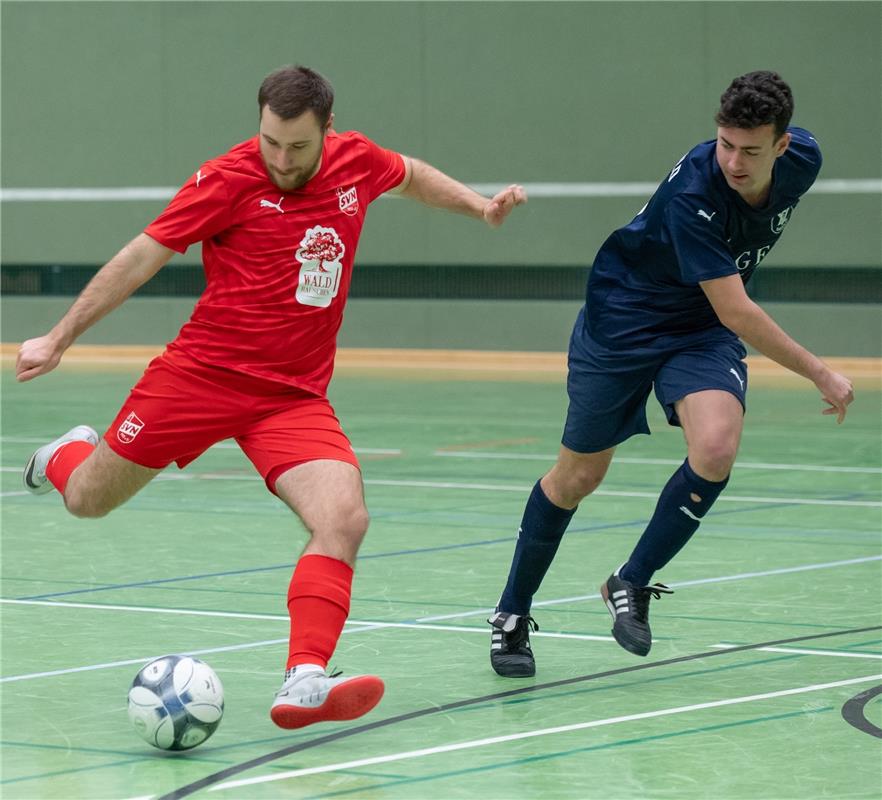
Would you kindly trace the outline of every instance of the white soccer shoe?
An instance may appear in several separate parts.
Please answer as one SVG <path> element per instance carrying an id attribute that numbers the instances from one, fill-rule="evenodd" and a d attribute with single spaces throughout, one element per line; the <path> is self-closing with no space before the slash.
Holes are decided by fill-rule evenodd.
<path id="1" fill-rule="evenodd" d="M 349 720 L 362 716 L 377 705 L 384 693 L 384 683 L 379 677 L 366 675 L 343 677 L 336 673 L 329 677 L 320 666 L 305 664 L 288 670 L 282 687 L 276 695 L 270 711 L 271 720 L 282 729 L 294 729 L 322 721 Z"/>
<path id="2" fill-rule="evenodd" d="M 23 473 L 23 482 L 26 489 L 37 496 L 53 490 L 53 486 L 48 480 L 46 474 L 46 468 L 52 457 L 62 445 L 75 441 L 84 441 L 96 446 L 100 440 L 97 432 L 89 426 L 81 425 L 72 429 L 65 434 L 34 452 L 27 463 Z"/>

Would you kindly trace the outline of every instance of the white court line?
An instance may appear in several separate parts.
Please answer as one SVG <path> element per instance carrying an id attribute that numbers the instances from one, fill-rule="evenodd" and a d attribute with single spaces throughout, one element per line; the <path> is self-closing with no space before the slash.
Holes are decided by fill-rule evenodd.
<path id="1" fill-rule="evenodd" d="M 738 580 L 822 569 L 878 561 L 882 560 L 882 556 L 869 556 L 854 559 L 803 565 L 764 571 L 737 574 L 679 582 L 668 584 L 673 588 L 677 588 Z M 417 619 L 417 623 L 438 621 L 493 613 L 493 608 L 484 608 L 471 611 L 425 617 Z M 596 593 L 592 594 L 534 602 L 533 607 L 549 606 L 598 599 L 602 595 Z"/>
<path id="2" fill-rule="evenodd" d="M 735 461 L 734 471 L 745 469 L 828 472 L 837 473 L 882 474 L 882 468 L 795 464 L 779 463 L 747 462 Z M 557 456 L 553 454 L 500 453 L 473 451 L 439 451 L 433 452 L 432 456 L 485 460 L 483 459 L 545 461 L 555 461 Z M 683 459 L 643 458 L 615 456 L 612 464 L 622 464 L 678 466 L 683 463 Z"/>
<path id="3" fill-rule="evenodd" d="M 21 490 L 23 491 L 18 491 L 0 492 L 0 497 L 24 496 L 32 493 L 25 490 Z"/>
<path id="4" fill-rule="evenodd" d="M 56 608 L 97 609 L 104 611 L 132 611 L 159 614 L 182 614 L 206 617 L 229 617 L 247 619 L 264 619 L 287 622 L 289 617 L 269 614 L 240 614 L 216 611 L 200 611 L 172 608 L 162 608 L 146 606 L 115 606 L 90 603 L 67 603 L 50 600 L 9 600 L 0 598 L 0 603 L 30 606 L 51 606 Z M 379 622 L 351 619 L 346 621 L 345 633 L 358 633 L 385 628 L 407 628 L 414 630 L 451 631 L 457 633 L 476 633 L 487 636 L 487 628 L 470 628 L 460 625 L 429 625 L 412 622 Z M 124 661 L 111 661 L 101 664 L 92 664 L 82 667 L 70 667 L 42 672 L 37 672 L 0 678 L 0 682 L 21 681 L 95 670 L 126 666 L 130 664 L 145 664 L 156 655 L 148 658 L 137 658 Z M 207 653 L 221 653 L 233 650 L 241 650 L 286 642 L 288 639 L 270 639 L 266 641 L 189 651 L 187 655 L 201 655 Z M 613 642 L 612 636 L 597 636 L 590 634 L 541 632 L 535 630 L 532 635 L 552 639 L 578 639 L 595 642 Z"/>
<path id="5" fill-rule="evenodd" d="M 365 479 L 364 485 L 468 490 L 528 493 L 533 486 L 424 481 L 412 481 Z M 723 494 L 715 502 L 745 502 L 770 504 L 836 506 L 882 508 L 882 501 L 823 500 L 810 498 L 765 497 L 728 495 Z M 600 496 L 646 498 L 657 500 L 658 492 L 617 491 L 598 489 L 593 492 L 591 496 Z"/>
<path id="6" fill-rule="evenodd" d="M 756 648 L 757 651 L 791 654 L 814 655 L 822 656 L 839 657 L 882 659 L 882 654 L 873 654 L 817 649 L 810 649 L 786 647 L 771 647 Z M 730 649 L 738 646 L 730 644 L 721 643 L 710 646 L 716 649 Z"/>
<path id="7" fill-rule="evenodd" d="M 59 202 L 148 201 L 170 199 L 180 187 L 151 186 L 147 187 L 54 187 L 40 188 L 20 187 L 0 189 L 0 202 Z M 658 189 L 658 182 L 530 182 L 522 184 L 528 195 L 533 199 L 546 198 L 556 199 L 575 198 L 649 197 Z M 820 194 L 882 194 L 882 179 L 819 179 L 809 188 L 809 193 Z M 479 193 L 491 196 L 505 188 L 506 184 L 486 183 L 471 183 L 471 188 Z M 397 199 L 396 195 L 382 195 L 387 199 Z"/>
<path id="8" fill-rule="evenodd" d="M 509 742 L 612 725 L 639 720 L 668 716 L 789 696 L 832 689 L 882 679 L 882 675 L 869 675 L 863 677 L 732 698 L 596 720 L 456 743 L 313 767 L 288 771 L 254 778 L 231 781 L 210 787 L 208 791 L 217 791 L 288 779 L 373 765 L 400 761 L 438 754 L 477 748 Z"/>
<path id="9" fill-rule="evenodd" d="M 490 491 L 524 493 L 531 491 L 531 486 L 430 481 L 369 479 L 363 479 L 364 485 L 379 486 L 466 490 L 473 491 Z M 716 502 L 774 504 L 882 508 L 882 501 L 867 501 L 761 496 L 724 495 L 719 496 Z M 187 479 L 241 481 L 262 481 L 259 475 L 233 475 L 214 473 L 193 473 L 177 476 L 171 475 L 166 480 L 182 480 Z M 658 499 L 658 492 L 619 491 L 599 489 L 593 492 L 592 496 Z M 8 493 L 9 496 L 28 492 Z"/>
<path id="10" fill-rule="evenodd" d="M 34 679 L 46 677 L 52 677 L 67 674 L 105 669 L 136 664 L 143 665 L 163 654 L 146 657 L 77 667 L 61 669 L 37 673 L 17 675 L 0 678 L 0 683 Z M 200 650 L 187 651 L 187 655 L 201 655 L 222 652 L 226 652 L 286 643 L 290 640 L 286 637 L 282 639 L 269 640 Z"/>
<path id="11" fill-rule="evenodd" d="M 269 619 L 288 622 L 288 617 L 265 615 L 239 614 L 223 612 L 211 612 L 149 607 L 114 606 L 46 601 L 25 601 L 0 599 L 0 602 L 22 605 L 34 605 L 81 609 L 91 609 L 196 615 Z M 418 630 L 429 630 L 479 634 L 486 636 L 488 632 L 486 628 L 474 628 L 462 626 L 449 626 L 408 623 L 394 623 L 375 621 L 347 620 L 344 633 L 361 632 L 386 628 L 400 628 Z M 112 668 L 146 662 L 158 656 L 152 656 L 147 658 L 141 658 L 17 675 L 0 678 L 0 683 L 18 681 Z M 285 638 L 187 652 L 190 656 L 247 649 L 287 642 Z M 539 637 L 613 642 L 613 638 L 609 636 L 571 634 L 535 631 L 532 636 Z"/>
<path id="12" fill-rule="evenodd" d="M 366 626 L 349 632 L 358 633 L 369 630 L 383 628 L 398 628 L 455 632 L 480 634 L 486 636 L 490 632 L 488 628 L 478 628 L 462 626 L 447 626 L 428 624 L 417 621 L 416 623 L 394 623 L 379 621 L 375 622 L 359 621 L 351 621 L 355 624 Z M 600 641 L 611 642 L 615 641 L 613 637 L 609 636 L 582 634 L 573 634 L 537 631 L 530 632 L 532 637 L 546 638 L 573 639 L 587 641 Z"/>
<path id="13" fill-rule="evenodd" d="M 181 609 L 157 607 L 149 607 L 77 603 L 59 601 L 37 600 L 25 600 L 0 598 L 1 604 L 42 606 L 121 611 L 148 613 L 158 613 L 197 616 L 249 619 L 276 620 L 288 620 L 288 615 L 278 615 Z"/>
<path id="14" fill-rule="evenodd" d="M 92 604 L 42 600 L 21 600 L 0 598 L 0 603 L 15 605 L 31 605 L 70 608 L 126 611 L 238 618 L 263 619 L 277 621 L 287 621 L 287 615 L 267 615 L 165 608 Z M 347 621 L 346 626 L 361 626 L 354 629 L 344 629 L 344 633 L 363 631 L 394 627 L 401 628 L 447 630 L 458 632 L 480 632 L 486 634 L 486 630 L 456 626 L 434 626 L 426 623 L 490 614 L 494 609 L 486 608 L 420 618 L 413 623 L 398 623 L 352 620 Z M 799 566 L 759 572 L 745 573 L 673 583 L 672 587 L 680 588 L 690 586 L 828 568 L 882 560 L 882 556 L 867 557 Z M 600 594 L 593 594 L 534 602 L 533 607 L 548 606 L 597 599 Z M 106 668 L 117 664 L 83 667 L 38 674 L 0 678 L 0 682 L 11 680 L 19 680 L 51 674 L 61 674 L 91 669 Z M 610 637 L 535 632 L 535 636 L 547 636 L 555 638 L 571 638 L 600 641 L 610 641 Z M 241 650 L 249 645 L 240 645 Z"/>

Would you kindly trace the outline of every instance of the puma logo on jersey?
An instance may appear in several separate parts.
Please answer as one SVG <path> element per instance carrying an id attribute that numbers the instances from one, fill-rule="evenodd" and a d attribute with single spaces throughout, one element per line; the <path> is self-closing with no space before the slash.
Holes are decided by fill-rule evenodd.
<path id="1" fill-rule="evenodd" d="M 273 203 L 268 200 L 264 199 L 260 199 L 260 207 L 274 208 L 281 213 L 285 213 L 281 206 L 284 196 L 280 196 L 278 203 Z"/>
<path id="2" fill-rule="evenodd" d="M 697 213 L 700 216 L 710 221 L 711 221 L 716 212 L 712 212 L 710 215 L 705 211 L 703 209 L 699 209 Z"/>
<path id="3" fill-rule="evenodd" d="M 737 371 L 733 368 L 729 368 L 729 372 L 733 374 L 738 381 L 742 392 L 744 389 L 744 383 Z"/>
<path id="4" fill-rule="evenodd" d="M 202 174 L 201 169 L 197 170 L 196 177 L 196 186 L 198 187 L 201 181 L 202 180 L 206 178 L 207 176 Z"/>

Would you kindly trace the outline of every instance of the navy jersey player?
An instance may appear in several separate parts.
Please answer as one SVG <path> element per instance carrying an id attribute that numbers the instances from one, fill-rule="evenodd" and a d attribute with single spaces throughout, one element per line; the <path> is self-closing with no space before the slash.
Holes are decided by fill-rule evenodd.
<path id="1" fill-rule="evenodd" d="M 491 663 L 498 674 L 509 677 L 533 676 L 536 666 L 529 642 L 531 603 L 578 503 L 602 482 L 617 446 L 636 433 L 649 433 L 644 408 L 652 389 L 672 425 L 682 426 L 688 456 L 662 490 L 654 514 L 627 561 L 602 584 L 601 593 L 614 620 L 612 633 L 619 645 L 643 657 L 651 647 L 648 613 L 650 599 L 670 590 L 650 579 L 682 549 L 727 483 L 741 435 L 747 383 L 744 341 L 774 361 L 814 382 L 827 406 L 822 410 L 842 421 L 854 394 L 851 383 L 793 340 L 747 296 L 744 285 L 778 240 L 800 199 L 813 183 L 822 163 L 818 144 L 808 131 L 789 126 L 793 108 L 791 89 L 776 73 L 763 71 L 737 77 L 721 97 L 716 140 L 697 145 L 675 164 L 646 206 L 631 223 L 613 232 L 598 252 L 588 281 L 587 300 L 575 324 L 569 350 L 568 391 L 570 402 L 558 461 L 535 485 L 526 506 L 506 586 L 491 620 Z"/>

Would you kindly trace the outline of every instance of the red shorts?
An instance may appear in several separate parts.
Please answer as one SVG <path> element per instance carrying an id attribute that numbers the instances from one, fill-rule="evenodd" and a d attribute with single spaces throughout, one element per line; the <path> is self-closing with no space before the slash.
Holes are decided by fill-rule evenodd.
<path id="1" fill-rule="evenodd" d="M 328 399 L 305 391 L 200 363 L 178 351 L 167 351 L 150 363 L 103 437 L 111 449 L 121 457 L 148 468 L 161 469 L 174 461 L 181 469 L 219 441 L 234 438 L 273 492 L 278 476 L 295 465 L 318 459 L 328 459 L 348 462 L 359 468 L 359 463 Z"/>

